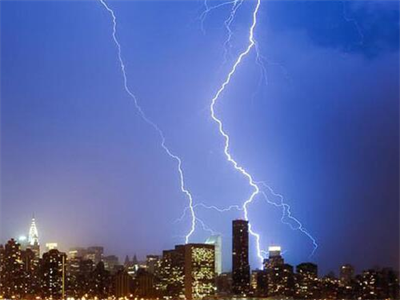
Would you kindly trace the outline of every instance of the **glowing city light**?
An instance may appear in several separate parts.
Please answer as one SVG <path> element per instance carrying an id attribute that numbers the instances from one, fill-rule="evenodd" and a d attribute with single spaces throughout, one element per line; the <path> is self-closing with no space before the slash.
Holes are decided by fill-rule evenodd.
<path id="1" fill-rule="evenodd" d="M 279 246 L 270 246 L 269 248 L 268 246 L 268 251 L 271 252 L 276 252 L 280 251 L 279 252 L 281 251 L 281 247 Z"/>

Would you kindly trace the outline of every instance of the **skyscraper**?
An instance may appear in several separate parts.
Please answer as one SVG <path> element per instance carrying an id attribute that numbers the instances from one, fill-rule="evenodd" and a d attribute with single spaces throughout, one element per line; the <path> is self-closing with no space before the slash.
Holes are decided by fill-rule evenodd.
<path id="1" fill-rule="evenodd" d="M 185 244 L 185 265 L 184 270 L 185 278 L 184 276 L 185 290 L 185 298 L 190 300 L 193 299 L 200 299 L 214 296 L 215 292 L 215 250 L 213 245 L 201 244 Z"/>
<path id="2" fill-rule="evenodd" d="M 39 271 L 39 258 L 38 260 L 35 253 L 32 249 L 28 249 L 21 251 L 21 258 L 23 262 L 24 270 L 24 275 L 26 294 L 27 298 L 33 299 L 35 295 L 39 292 L 40 288 Z"/>
<path id="3" fill-rule="evenodd" d="M 91 246 L 93 247 L 88 247 L 85 255 L 85 259 L 89 259 L 91 260 L 97 265 L 102 259 L 104 251 L 104 248 L 100 246 Z"/>
<path id="4" fill-rule="evenodd" d="M 40 255 L 40 249 L 39 236 L 34 216 L 33 215 L 29 231 L 28 242 L 27 248 L 30 248 L 34 252 L 37 259 L 39 259 Z"/>
<path id="5" fill-rule="evenodd" d="M 160 259 L 160 256 L 158 255 L 147 255 L 146 260 L 146 266 L 147 270 L 150 274 L 154 274 L 157 270 Z"/>
<path id="6" fill-rule="evenodd" d="M 17 298 L 23 298 L 25 295 L 25 288 L 24 267 L 21 255 L 20 245 L 13 239 L 10 239 L 5 245 L 3 252 L 2 271 L 0 278 L 0 281 L 2 285 L 2 293 L 6 299 Z"/>
<path id="7" fill-rule="evenodd" d="M 249 240 L 248 225 L 248 221 L 242 220 L 234 220 L 232 226 L 233 224 L 232 247 L 232 287 L 234 295 L 239 295 L 244 296 L 248 294 L 250 290 L 250 275 L 249 254 L 248 256 L 249 248 Z"/>
<path id="8" fill-rule="evenodd" d="M 35 219 L 33 216 L 31 223 L 29 231 L 29 234 L 28 241 L 31 246 L 34 246 L 35 244 L 39 245 L 39 237 L 38 232 L 35 221 Z"/>
<path id="9" fill-rule="evenodd" d="M 116 267 L 119 265 L 119 260 L 117 256 L 113 255 L 107 255 L 109 256 L 104 256 L 102 259 L 103 262 L 106 270 L 112 272 L 114 272 Z"/>
<path id="10" fill-rule="evenodd" d="M 154 287 L 155 280 L 155 276 L 144 269 L 140 268 L 137 272 L 137 273 L 133 282 L 134 290 L 134 296 L 136 297 L 143 298 L 152 299 L 156 298 L 157 292 L 155 288 Z"/>
<path id="11" fill-rule="evenodd" d="M 297 276 L 296 285 L 296 296 L 300 298 L 309 299 L 318 299 L 320 291 L 318 277 L 318 266 L 315 264 L 307 262 L 309 263 L 302 263 L 296 266 L 296 278 Z"/>
<path id="12" fill-rule="evenodd" d="M 184 246 L 180 245 L 181 246 L 175 246 L 175 249 L 171 250 L 164 250 L 159 271 L 157 275 L 160 280 L 158 288 L 164 296 L 172 297 L 172 299 L 183 298 L 185 294 L 184 291 L 184 262 L 185 258 L 184 251 Z"/>
<path id="13" fill-rule="evenodd" d="M 205 243 L 210 245 L 214 245 L 215 251 L 215 272 L 218 276 L 219 275 L 222 273 L 222 240 L 221 235 L 212 235 L 207 239 Z"/>
<path id="14" fill-rule="evenodd" d="M 129 297 L 131 293 L 131 288 L 133 280 L 131 276 L 124 270 L 120 270 L 115 274 L 114 279 L 114 295 L 115 295 L 117 299 L 125 297 Z"/>
<path id="15" fill-rule="evenodd" d="M 42 285 L 43 293 L 45 297 L 50 297 L 55 299 L 59 299 L 64 297 L 65 291 L 65 283 L 66 261 L 66 254 L 58 251 L 57 249 L 53 249 L 48 252 L 44 253 L 42 261 L 41 269 Z"/>
<path id="16" fill-rule="evenodd" d="M 4 261 L 4 246 L 0 244 L 0 294 L 3 294 L 3 277 Z"/>
<path id="17" fill-rule="evenodd" d="M 284 260 L 281 255 L 281 247 L 279 246 L 271 246 L 267 249 L 269 250 L 269 255 L 268 259 L 265 259 L 264 262 L 264 268 L 267 269 L 271 269 L 275 267 L 280 266 L 284 264 Z"/>
<path id="18" fill-rule="evenodd" d="M 178 245 L 172 250 L 163 251 L 163 256 L 161 260 L 161 265 L 157 275 L 160 279 L 159 289 L 163 295 L 176 299 L 180 298 L 189 299 L 200 299 L 214 296 L 215 292 L 215 251 L 213 245 L 203 244 L 188 244 L 184 245 Z"/>
<path id="19" fill-rule="evenodd" d="M 349 264 L 344 264 L 346 265 L 342 265 L 340 269 L 340 280 L 343 285 L 346 285 L 350 283 L 354 276 L 354 268 L 353 266 Z"/>
<path id="20" fill-rule="evenodd" d="M 268 250 L 269 250 L 269 258 L 264 260 L 264 270 L 259 272 L 258 280 L 257 291 L 258 296 L 265 296 L 282 297 L 289 298 L 293 296 L 294 292 L 294 283 L 293 268 L 290 264 L 285 264 L 284 260 L 281 254 L 281 246 L 270 246 Z"/>

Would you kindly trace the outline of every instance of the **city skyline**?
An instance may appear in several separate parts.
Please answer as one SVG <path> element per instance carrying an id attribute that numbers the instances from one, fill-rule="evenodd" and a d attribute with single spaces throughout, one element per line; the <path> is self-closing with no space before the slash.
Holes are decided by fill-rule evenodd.
<path id="1" fill-rule="evenodd" d="M 260 68 L 255 47 L 246 57 L 216 106 L 216 110 L 231 138 L 231 152 L 240 164 L 252 174 L 260 187 L 263 181 L 274 189 L 264 189 L 273 203 L 281 203 L 281 194 L 291 207 L 290 211 L 305 228 L 304 232 L 288 220 L 282 209 L 268 203 L 260 196 L 247 206 L 251 229 L 259 235 L 262 251 L 273 245 L 281 245 L 289 261 L 295 264 L 309 260 L 322 267 L 324 272 L 351 261 L 360 271 L 375 264 L 397 268 L 399 264 L 398 118 L 399 8 L 391 1 L 346 2 L 336 1 L 325 2 L 261 1 L 256 32 L 258 54 L 266 69 Z M 56 242 L 60 248 L 101 245 L 120 258 L 137 253 L 141 258 L 149 253 L 156 254 L 184 242 L 193 223 L 187 210 L 188 198 L 182 194 L 176 165 L 160 146 L 158 134 L 140 118 L 124 88 L 110 14 L 99 1 L 69 2 L 21 2 L 3 1 L 1 5 L 1 162 L 0 243 L 24 233 L 27 220 L 35 212 L 39 234 L 45 244 Z M 118 36 L 126 67 L 127 81 L 147 115 L 162 129 L 169 149 L 181 158 L 186 186 L 192 195 L 198 219 L 189 243 L 204 243 L 209 236 L 221 233 L 223 269 L 230 270 L 231 234 L 229 219 L 246 218 L 241 208 L 253 191 L 245 178 L 236 172 L 226 160 L 223 141 L 209 113 L 210 101 L 249 42 L 248 30 L 257 0 L 243 2 L 233 25 L 232 47 L 225 53 L 226 29 L 223 24 L 233 7 L 225 4 L 202 18 L 205 9 L 203 1 L 183 1 L 173 2 L 113 1 L 107 2 L 118 17 Z M 249 238 L 249 263 L 254 270 L 260 264 L 254 235 Z M 215 208 L 234 207 L 228 212 L 218 213 Z M 309 258 L 315 247 L 310 236 L 320 245 L 314 255 Z"/>
<path id="2" fill-rule="evenodd" d="M 138 258 L 137 252 L 123 254 L 116 256 L 108 249 L 101 244 L 71 245 L 60 248 L 57 240 L 40 242 L 38 231 L 36 227 L 36 218 L 32 217 L 29 229 L 30 233 L 35 226 L 35 241 L 31 244 L 30 238 L 22 234 L 8 239 L 0 245 L 5 244 L 11 239 L 20 244 L 21 249 L 31 248 L 37 256 L 41 256 L 42 254 L 51 250 L 56 249 L 65 254 L 70 258 L 74 258 L 77 255 L 82 257 L 87 250 L 89 254 L 88 257 L 96 263 L 109 258 L 116 259 L 115 265 L 125 265 L 130 263 L 130 259 L 132 256 L 132 261 L 139 266 L 148 262 L 149 257 L 162 257 L 163 250 L 158 252 L 146 253 Z M 283 256 L 287 251 L 279 245 L 275 244 L 269 245 L 264 253 L 264 258 L 262 266 L 256 266 L 253 268 L 244 266 L 242 262 L 250 262 L 248 257 L 251 252 L 249 244 L 249 234 L 246 221 L 242 219 L 237 219 L 232 221 L 232 260 L 234 261 L 235 253 L 237 253 L 237 261 L 239 271 L 238 278 L 242 278 L 243 273 L 249 273 L 249 277 L 245 281 L 250 280 L 251 271 L 282 264 L 284 260 Z M 215 274 L 220 275 L 223 273 L 234 273 L 232 263 L 232 268 L 228 268 L 222 264 L 222 257 L 223 255 L 221 251 L 222 237 L 217 234 L 212 234 L 201 244 L 214 246 L 215 256 Z M 319 275 L 340 274 L 341 269 L 331 269 L 320 273 Z M 354 266 L 351 261 L 347 261 L 340 267 L 348 265 L 352 267 L 353 273 L 361 271 L 361 269 Z M 392 268 L 398 272 L 397 266 L 385 266 L 373 265 L 369 268 L 375 267 L 382 268 Z M 308 259 L 306 263 L 311 263 L 313 259 Z M 235 239 L 235 229 L 237 233 L 237 237 Z M 240 283 L 242 279 L 238 279 Z"/>
<path id="3" fill-rule="evenodd" d="M 147 255 L 146 261 L 139 262 L 135 254 L 131 261 L 127 255 L 123 264 L 119 262 L 117 256 L 104 254 L 104 247 L 98 246 L 71 249 L 67 254 L 53 247 L 42 254 L 37 238 L 34 244 L 28 243 L 22 244 L 11 238 L 4 246 L 0 244 L 0 299 L 138 299 L 205 299 L 234 297 L 249 298 L 283 297 L 287 299 L 398 299 L 400 290 L 398 273 L 391 268 L 374 267 L 357 273 L 351 264 L 341 265 L 337 277 L 333 272 L 321 277 L 318 265 L 311 262 L 303 262 L 295 266 L 287 263 L 282 255 L 281 246 L 270 246 L 262 268 L 251 270 L 249 264 L 249 222 L 244 220 L 232 220 L 232 255 L 233 267 L 232 272 L 217 273 L 216 258 L 218 243 L 189 243 L 176 245 L 173 249 L 163 250 L 162 255 Z"/>

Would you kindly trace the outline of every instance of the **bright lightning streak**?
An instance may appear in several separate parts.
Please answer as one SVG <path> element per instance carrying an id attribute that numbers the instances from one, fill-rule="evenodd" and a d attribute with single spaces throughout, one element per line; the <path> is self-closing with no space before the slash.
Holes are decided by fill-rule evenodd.
<path id="1" fill-rule="evenodd" d="M 228 75 L 218 91 L 211 101 L 210 110 L 212 119 L 218 124 L 218 128 L 225 141 L 224 153 L 228 161 L 232 164 L 234 168 L 247 178 L 249 185 L 253 188 L 253 192 L 243 205 L 244 215 L 245 220 L 249 221 L 248 214 L 248 205 L 253 201 L 255 196 L 259 194 L 260 190 L 250 174 L 241 166 L 236 161 L 232 156 L 230 152 L 230 138 L 224 129 L 222 121 L 215 115 L 215 106 L 221 95 L 230 82 L 233 75 L 235 74 L 236 70 L 243 60 L 250 52 L 255 45 L 254 32 L 257 22 L 257 18 L 261 2 L 261 0 L 257 0 L 257 2 L 253 14 L 252 23 L 249 32 L 249 43 L 247 47 L 238 57 Z M 254 236 L 256 240 L 257 255 L 262 265 L 264 258 L 261 251 L 260 244 L 260 235 L 253 231 L 251 223 L 249 222 L 249 233 Z"/>
<path id="2" fill-rule="evenodd" d="M 219 208 L 215 206 L 209 206 L 202 203 L 198 203 L 193 206 L 193 209 L 195 209 L 199 207 L 210 210 L 214 210 L 220 213 L 222 213 L 234 210 L 243 211 L 243 208 L 238 205 L 232 205 L 226 208 Z M 182 216 L 178 218 L 175 222 L 181 222 L 185 218 L 186 214 L 187 211 L 191 209 L 190 208 L 189 206 L 184 209 Z M 198 221 L 198 217 L 196 217 L 197 219 Z"/>
<path id="3" fill-rule="evenodd" d="M 284 202 L 284 198 L 281 194 L 277 193 L 269 186 L 265 182 L 260 182 L 264 187 L 268 189 L 270 194 L 279 199 L 279 203 L 274 202 L 270 200 L 264 190 L 261 193 L 269 204 L 273 205 L 276 207 L 282 208 L 282 213 L 281 222 L 289 226 L 293 230 L 299 230 L 304 234 L 312 241 L 313 245 L 313 250 L 310 257 L 314 254 L 318 247 L 316 240 L 308 231 L 297 218 L 294 217 L 291 212 L 291 208 L 288 204 Z M 287 219 L 295 223 L 297 225 L 295 226 L 290 222 L 288 222 L 284 219 Z"/>
<path id="4" fill-rule="evenodd" d="M 216 210 L 216 211 L 221 213 L 231 211 L 235 209 L 235 210 L 242 211 L 243 209 L 243 208 L 237 205 L 232 205 L 226 208 L 219 208 L 215 206 L 208 206 L 202 203 L 199 203 L 194 206 L 195 207 L 202 207 L 206 209 L 211 209 Z"/>
<path id="5" fill-rule="evenodd" d="M 207 1 L 204 2 L 204 5 L 206 9 L 203 12 L 200 16 L 199 18 L 201 23 L 201 30 L 205 35 L 204 22 L 210 12 L 226 5 L 232 4 L 235 6 L 237 1 L 240 1 L 238 0 L 232 0 L 234 1 L 223 2 L 217 5 L 211 7 L 209 6 L 208 5 Z"/>
<path id="6" fill-rule="evenodd" d="M 235 18 L 237 10 L 239 9 L 242 4 L 243 4 L 244 0 L 236 0 L 224 2 L 218 4 L 213 6 L 209 6 L 207 0 L 205 0 L 204 3 L 205 10 L 202 13 L 199 18 L 201 23 L 201 30 L 205 35 L 204 23 L 209 13 L 221 7 L 232 4 L 231 12 L 228 18 L 224 22 L 225 29 L 228 33 L 228 37 L 224 43 L 224 57 L 223 66 L 228 60 L 228 56 L 230 53 L 230 48 L 232 47 L 231 40 L 233 36 L 233 32 L 231 26 Z"/>
<path id="7" fill-rule="evenodd" d="M 284 202 L 283 196 L 274 192 L 269 186 L 262 182 L 262 185 L 268 189 L 271 194 L 280 199 L 279 203 L 270 201 L 265 191 L 262 191 L 258 185 L 247 171 L 234 160 L 230 152 L 230 137 L 224 130 L 222 121 L 215 115 L 215 106 L 222 93 L 229 84 L 238 67 L 244 58 L 249 54 L 254 46 L 256 54 L 256 62 L 261 70 L 261 74 L 259 87 L 263 78 L 266 85 L 268 84 L 267 71 L 263 61 L 267 60 L 261 55 L 258 44 L 254 36 L 254 31 L 257 24 L 257 17 L 261 0 L 257 0 L 257 3 L 253 12 L 253 21 L 250 28 L 248 40 L 249 42 L 247 47 L 238 57 L 220 88 L 211 102 L 210 110 L 212 119 L 218 124 L 219 131 L 225 141 L 224 153 L 228 161 L 233 164 L 234 168 L 241 173 L 247 178 L 249 185 L 253 188 L 253 192 L 250 196 L 244 203 L 242 207 L 245 219 L 249 220 L 247 208 L 253 201 L 257 195 L 261 194 L 269 204 L 282 208 L 282 213 L 281 222 L 287 225 L 293 230 L 299 230 L 311 240 L 314 248 L 310 256 L 314 254 L 318 246 L 315 239 L 303 226 L 299 220 L 292 216 L 290 206 Z M 226 63 L 233 34 L 231 27 L 232 22 L 234 21 L 237 10 L 245 0 L 235 0 L 229 17 L 225 22 L 225 27 L 228 33 L 228 37 L 224 44 L 225 53 L 224 58 L 224 63 Z M 249 232 L 255 237 L 256 241 L 257 255 L 261 262 L 263 261 L 263 255 L 266 255 L 266 252 L 260 248 L 260 235 L 254 232 L 252 228 L 252 224 L 249 222 Z M 231 210 L 232 206 L 226 209 L 218 209 L 219 213 Z M 205 13 L 209 12 L 213 9 L 220 7 L 216 6 L 214 7 L 208 7 Z M 284 73 L 287 75 L 286 71 L 280 64 L 275 64 L 283 69 Z M 215 207 L 204 207 L 206 208 L 215 209 Z M 226 2 L 223 4 L 229 4 L 232 2 Z M 292 223 L 285 220 L 291 220 Z M 293 223 L 297 224 L 294 227 Z"/>
<path id="8" fill-rule="evenodd" d="M 203 230 L 210 233 L 210 235 L 218 235 L 219 233 L 215 231 L 206 225 L 201 219 L 197 218 L 197 222 L 201 225 Z"/>
<path id="9" fill-rule="evenodd" d="M 224 24 L 226 29 L 228 33 L 228 37 L 225 42 L 224 45 L 224 59 L 223 64 L 225 64 L 228 60 L 228 56 L 232 47 L 231 40 L 233 36 L 233 32 L 231 28 L 232 23 L 235 19 L 236 13 L 239 8 L 243 3 L 244 0 L 235 0 L 231 10 L 231 12 L 228 18 L 228 19 L 225 20 Z"/>
<path id="10" fill-rule="evenodd" d="M 118 51 L 118 58 L 123 78 L 124 86 L 125 91 L 132 99 L 137 110 L 144 121 L 148 124 L 155 129 L 159 136 L 161 141 L 161 146 L 168 156 L 174 160 L 177 164 L 177 169 L 179 174 L 180 182 L 180 188 L 182 193 L 188 198 L 189 202 L 189 209 L 191 217 L 191 226 L 189 231 L 185 237 L 185 243 L 188 243 L 191 236 L 194 232 L 196 227 L 196 221 L 199 221 L 204 229 L 204 222 L 196 218 L 195 211 L 193 205 L 193 198 L 189 190 L 185 187 L 184 173 L 182 167 L 182 160 L 177 155 L 173 154 L 170 150 L 166 145 L 166 140 L 164 135 L 160 128 L 151 120 L 147 116 L 142 109 L 138 102 L 137 98 L 129 88 L 128 83 L 127 75 L 123 58 L 121 52 L 121 46 L 118 40 L 117 35 L 117 20 L 116 16 L 114 12 L 107 4 L 104 0 L 99 0 L 100 2 L 108 12 L 112 18 L 113 26 L 113 30 L 112 35 L 113 39 Z"/>

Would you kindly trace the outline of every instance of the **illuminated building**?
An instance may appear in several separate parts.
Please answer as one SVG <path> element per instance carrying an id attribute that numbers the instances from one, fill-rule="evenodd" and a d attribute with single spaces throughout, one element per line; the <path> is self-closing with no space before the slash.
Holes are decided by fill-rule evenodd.
<path id="1" fill-rule="evenodd" d="M 158 266 L 159 266 L 160 256 L 156 255 L 147 255 L 146 260 L 146 268 L 149 273 L 153 274 L 158 271 L 157 270 Z"/>
<path id="2" fill-rule="evenodd" d="M 284 260 L 281 255 L 281 247 L 279 246 L 270 246 L 268 249 L 269 255 L 268 259 L 265 259 L 264 262 L 264 269 L 269 269 L 273 268 L 277 266 L 280 266 L 284 264 Z"/>
<path id="3" fill-rule="evenodd" d="M 29 245 L 28 238 L 24 235 L 22 235 L 18 237 L 18 242 L 20 245 L 20 249 L 23 250 L 27 249 L 27 248 Z"/>
<path id="4" fill-rule="evenodd" d="M 242 220 L 234 220 L 233 223 L 232 250 L 232 285 L 233 295 L 239 295 L 243 296 L 248 295 L 250 289 L 250 275 L 249 254 L 248 256 L 249 248 L 249 240 L 248 225 L 248 221 Z"/>
<path id="5" fill-rule="evenodd" d="M 68 257 L 72 259 L 77 257 L 84 258 L 86 254 L 87 250 L 85 248 L 79 247 L 75 247 L 77 248 L 70 248 L 69 252 L 68 253 Z"/>
<path id="6" fill-rule="evenodd" d="M 61 252 L 56 249 L 54 249 L 43 254 L 42 262 L 41 267 L 42 291 L 44 297 L 50 297 L 55 299 L 59 299 L 63 298 L 65 293 L 66 265 L 66 254 Z"/>
<path id="7" fill-rule="evenodd" d="M 221 235 L 212 235 L 207 239 L 205 243 L 207 244 L 214 245 L 215 251 L 215 271 L 217 275 L 220 275 L 222 272 L 222 240 Z"/>
<path id="8" fill-rule="evenodd" d="M 296 273 L 300 275 L 307 276 L 311 278 L 317 278 L 318 276 L 318 267 L 316 264 L 310 263 L 302 263 L 296 266 Z"/>
<path id="9" fill-rule="evenodd" d="M 3 280 L 2 276 L 4 267 L 4 246 L 0 244 L 0 298 L 2 298 L 3 292 Z"/>
<path id="10" fill-rule="evenodd" d="M 58 249 L 58 243 L 52 242 L 48 243 L 46 243 L 46 250 L 49 251 L 54 249 Z"/>
<path id="11" fill-rule="evenodd" d="M 29 248 L 21 252 L 21 258 L 23 262 L 24 273 L 24 277 L 26 293 L 27 297 L 33 298 L 36 294 L 37 295 L 40 290 L 40 286 L 39 261 L 36 257 L 35 253 Z"/>
<path id="12" fill-rule="evenodd" d="M 139 263 L 137 257 L 137 256 L 135 253 L 134 256 L 133 256 L 131 264 L 133 268 L 136 271 L 134 272 L 138 271 L 139 267 Z"/>
<path id="13" fill-rule="evenodd" d="M 104 248 L 99 246 L 91 246 L 93 247 L 88 247 L 86 251 L 85 256 L 84 258 L 87 259 L 92 260 L 96 266 L 102 259 L 102 257 L 104 252 Z"/>
<path id="14" fill-rule="evenodd" d="M 293 268 L 290 264 L 283 264 L 271 268 L 271 269 L 266 270 L 268 280 L 267 284 L 268 292 L 268 296 L 277 296 L 292 297 L 294 294 L 295 283 L 294 279 Z"/>
<path id="15" fill-rule="evenodd" d="M 374 269 L 366 270 L 356 277 L 357 279 L 357 297 L 364 299 L 399 299 L 399 281 L 397 276 L 393 270 L 389 268 L 382 269 Z"/>
<path id="16" fill-rule="evenodd" d="M 124 266 L 125 270 L 127 270 L 128 274 L 132 276 L 134 276 L 137 272 L 139 268 L 139 262 L 138 262 L 136 254 L 135 254 L 132 259 L 132 261 L 130 260 L 128 254 L 125 259 Z M 145 267 L 146 269 L 146 266 Z"/>
<path id="17" fill-rule="evenodd" d="M 350 283 L 354 276 L 354 268 L 353 266 L 349 264 L 345 264 L 340 267 L 340 278 L 341 284 L 346 285 Z"/>
<path id="18" fill-rule="evenodd" d="M 105 269 L 111 272 L 119 265 L 119 261 L 117 256 L 113 255 L 109 255 L 102 258 L 103 264 L 104 262 Z"/>
<path id="19" fill-rule="evenodd" d="M 40 244 L 39 241 L 39 236 L 35 221 L 35 219 L 33 216 L 31 223 L 31 225 L 29 231 L 29 236 L 28 241 L 31 246 L 35 245 L 36 244 Z"/>
<path id="20" fill-rule="evenodd" d="M 109 272 L 105 269 L 104 264 L 103 262 L 99 262 L 96 266 L 94 270 L 90 275 L 91 277 L 89 282 L 90 284 L 89 296 L 92 298 L 96 297 L 100 299 L 105 299 L 109 297 L 111 293 L 111 281 L 112 283 L 110 272 Z"/>
<path id="21" fill-rule="evenodd" d="M 129 275 L 134 276 L 136 272 L 136 271 L 133 266 L 131 261 L 130 260 L 128 255 L 127 254 L 124 262 L 124 268 L 128 273 Z"/>
<path id="22" fill-rule="evenodd" d="M 250 282 L 251 291 L 255 291 L 257 290 L 258 282 L 258 273 L 262 271 L 257 269 L 251 271 Z"/>
<path id="23" fill-rule="evenodd" d="M 318 297 L 320 288 L 319 286 L 318 273 L 318 268 L 316 264 L 310 263 L 302 263 L 296 266 L 296 296 L 299 298 L 310 299 L 314 299 Z"/>
<path id="24" fill-rule="evenodd" d="M 186 299 L 200 299 L 212 296 L 215 294 L 215 250 L 213 245 L 201 244 L 187 244 L 184 246 L 185 250 L 185 293 Z"/>
<path id="25" fill-rule="evenodd" d="M 5 245 L 3 253 L 3 259 L 0 277 L 0 281 L 2 285 L 2 293 L 6 299 L 15 298 L 13 297 L 20 298 L 25 296 L 25 278 L 23 262 L 22 260 L 20 246 L 14 239 L 10 239 Z"/>
<path id="26" fill-rule="evenodd" d="M 67 278 L 66 287 L 66 293 L 68 297 L 79 297 L 79 287 L 81 283 L 80 280 L 79 276 L 80 270 L 80 265 L 82 258 L 68 255 L 66 269 Z"/>
<path id="27" fill-rule="evenodd" d="M 28 243 L 27 248 L 28 246 L 31 250 L 32 249 L 38 259 L 40 256 L 40 247 L 38 230 L 36 224 L 35 219 L 33 216 L 31 223 L 29 231 L 28 239 Z"/>
<path id="28" fill-rule="evenodd" d="M 175 246 L 175 249 L 163 251 L 163 255 L 158 274 L 160 281 L 158 285 L 159 290 L 166 296 L 174 299 L 178 298 L 191 299 L 199 299 L 215 295 L 215 251 L 213 245 L 203 244 L 187 244 Z"/>
<path id="29" fill-rule="evenodd" d="M 285 264 L 283 257 L 281 255 L 281 248 L 278 246 L 270 246 L 269 249 L 269 257 L 264 262 L 264 270 L 258 272 L 257 280 L 257 284 L 256 295 L 263 297 L 269 296 L 278 297 L 292 297 L 294 294 L 294 279 L 293 268 L 290 264 Z"/>
<path id="30" fill-rule="evenodd" d="M 335 276 L 333 272 L 331 272 L 324 276 L 323 278 L 318 280 L 318 285 L 320 290 L 319 293 L 319 298 L 324 299 L 354 299 L 356 298 L 353 292 L 353 291 L 352 287 L 339 290 L 339 281 Z"/>
<path id="31" fill-rule="evenodd" d="M 88 294 L 91 290 L 91 283 L 93 279 L 94 267 L 94 263 L 90 260 L 86 260 L 81 258 L 77 258 L 79 262 L 75 262 L 74 279 L 75 283 L 74 288 L 74 294 L 70 294 L 76 298 L 81 298 L 85 295 Z"/>
<path id="32" fill-rule="evenodd" d="M 172 250 L 164 250 L 158 275 L 160 281 L 157 285 L 157 289 L 164 295 L 170 297 L 174 299 L 180 298 L 184 298 L 185 295 L 184 290 L 184 269 L 185 259 L 184 246 L 177 246 Z"/>

